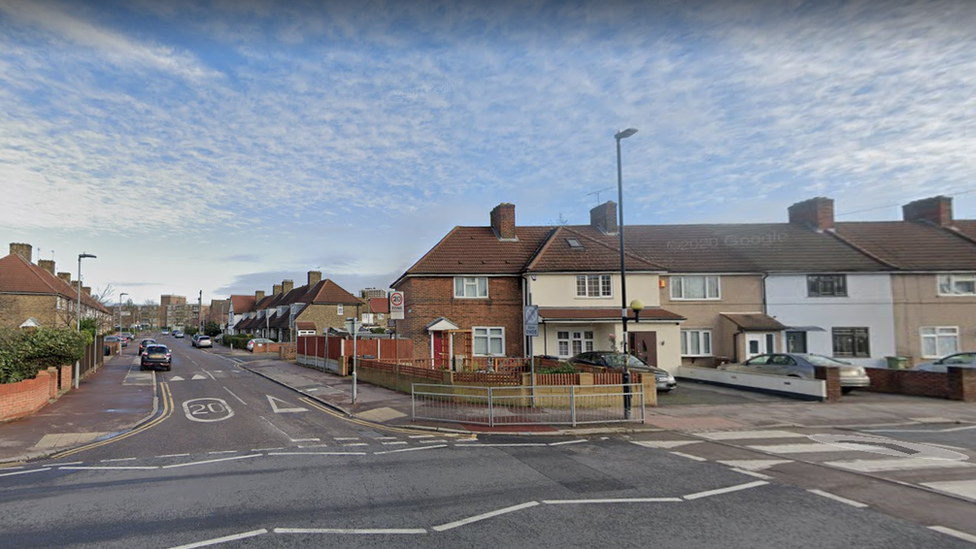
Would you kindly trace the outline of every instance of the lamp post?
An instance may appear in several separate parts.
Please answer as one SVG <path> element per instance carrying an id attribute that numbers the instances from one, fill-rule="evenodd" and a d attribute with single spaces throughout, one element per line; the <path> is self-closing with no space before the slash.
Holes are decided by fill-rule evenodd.
<path id="1" fill-rule="evenodd" d="M 129 295 L 128 293 L 122 292 L 119 295 L 119 303 L 118 307 L 119 317 L 119 323 L 118 336 L 120 337 L 119 350 L 119 354 L 121 354 L 121 348 L 122 326 L 122 309 L 121 311 L 122 304 L 122 300 L 123 296 Z"/>
<path id="2" fill-rule="evenodd" d="M 83 253 L 78 255 L 78 278 L 76 320 L 76 328 L 79 333 L 80 331 L 81 313 L 82 278 L 81 267 L 82 259 L 89 258 L 96 258 L 96 256 L 91 254 Z M 75 390 L 79 387 L 80 367 L 80 361 L 76 361 L 74 371 L 73 382 Z"/>
<path id="3" fill-rule="evenodd" d="M 620 250 L 621 298 L 622 329 L 623 333 L 622 350 L 627 355 L 629 345 L 627 325 L 628 315 L 628 306 L 626 297 L 624 237 L 623 199 L 622 180 L 621 140 L 630 137 L 639 131 L 633 128 L 624 129 L 615 133 L 617 160 L 618 190 L 618 214 L 619 218 L 618 227 Z M 627 371 L 626 359 L 624 365 L 624 371 Z"/>

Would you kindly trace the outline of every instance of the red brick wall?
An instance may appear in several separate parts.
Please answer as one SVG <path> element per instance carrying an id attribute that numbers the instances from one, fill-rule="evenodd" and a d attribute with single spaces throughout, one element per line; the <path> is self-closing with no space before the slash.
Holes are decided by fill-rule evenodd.
<path id="1" fill-rule="evenodd" d="M 505 327 L 505 356 L 519 357 L 523 356 L 522 296 L 521 277 L 488 277 L 488 299 L 453 299 L 453 277 L 407 278 L 396 289 L 405 293 L 405 319 L 396 321 L 397 333 L 413 341 L 415 358 L 430 358 L 430 336 L 425 327 L 436 318 L 444 317 L 458 325 L 462 329 L 470 329 L 474 326 Z M 455 354 L 465 354 L 459 347 L 461 338 L 455 338 Z"/>
<path id="2" fill-rule="evenodd" d="M 59 389 L 61 392 L 65 392 L 71 388 L 72 384 L 73 369 L 73 365 L 64 365 L 60 367 L 60 385 Z"/>
<path id="3" fill-rule="evenodd" d="M 948 375 L 943 373 L 877 368 L 865 368 L 871 380 L 871 387 L 864 390 L 879 392 L 942 398 L 949 398 L 949 392 Z"/>
<path id="4" fill-rule="evenodd" d="M 838 368 L 818 366 L 815 366 L 815 379 L 826 380 L 826 402 L 835 402 L 841 399 L 842 391 L 840 381 L 840 372 Z"/>
<path id="5" fill-rule="evenodd" d="M 0 421 L 7 421 L 35 413 L 48 403 L 57 393 L 57 383 L 56 376 L 52 376 L 48 371 L 40 371 L 34 379 L 26 380 L 20 382 L 0 385 Z"/>
<path id="6" fill-rule="evenodd" d="M 968 402 L 976 402 L 976 369 L 968 368 L 949 367 L 947 375 L 948 393 L 948 398 Z"/>

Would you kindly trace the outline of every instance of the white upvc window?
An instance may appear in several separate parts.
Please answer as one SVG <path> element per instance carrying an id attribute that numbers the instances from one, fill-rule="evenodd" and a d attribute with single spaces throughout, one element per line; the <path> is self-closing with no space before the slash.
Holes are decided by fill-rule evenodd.
<path id="1" fill-rule="evenodd" d="M 488 277 L 454 277 L 454 298 L 488 298 Z"/>
<path id="2" fill-rule="evenodd" d="M 720 300 L 720 289 L 719 276 L 709 276 L 693 275 L 691 276 L 670 276 L 671 294 L 671 300 Z"/>
<path id="3" fill-rule="evenodd" d="M 581 353 L 594 351 L 594 332 L 589 330 L 582 330 L 578 331 L 557 331 L 557 348 L 558 356 L 563 357 L 571 357 Z"/>
<path id="4" fill-rule="evenodd" d="M 474 354 L 482 356 L 488 355 L 499 356 L 504 356 L 505 341 L 503 327 L 473 327 L 473 334 Z"/>
<path id="5" fill-rule="evenodd" d="M 922 348 L 922 356 L 926 358 L 939 358 L 959 352 L 959 327 L 921 327 L 920 329 Z"/>
<path id="6" fill-rule="evenodd" d="M 946 275 L 938 275 L 938 294 L 942 296 L 972 296 L 976 295 L 976 274 L 948 274 Z"/>
<path id="7" fill-rule="evenodd" d="M 337 304 L 336 308 L 337 314 L 338 315 L 343 315 L 344 313 L 344 308 L 342 304 Z"/>
<path id="8" fill-rule="evenodd" d="M 611 275 L 603 274 L 605 275 L 576 275 L 576 293 L 577 297 L 588 297 L 593 298 L 612 297 Z"/>
<path id="9" fill-rule="evenodd" d="M 681 355 L 691 357 L 712 356 L 712 334 L 711 330 L 681 330 Z"/>

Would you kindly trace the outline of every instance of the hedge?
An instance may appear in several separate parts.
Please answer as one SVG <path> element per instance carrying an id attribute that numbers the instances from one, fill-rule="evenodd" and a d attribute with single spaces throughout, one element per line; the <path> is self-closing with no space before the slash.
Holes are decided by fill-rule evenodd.
<path id="1" fill-rule="evenodd" d="M 0 330 L 0 384 L 13 383 L 36 377 L 38 371 L 51 366 L 59 366 L 72 363 L 84 357 L 85 349 L 92 341 L 91 333 L 66 329 L 39 328 L 30 330 L 12 329 Z"/>

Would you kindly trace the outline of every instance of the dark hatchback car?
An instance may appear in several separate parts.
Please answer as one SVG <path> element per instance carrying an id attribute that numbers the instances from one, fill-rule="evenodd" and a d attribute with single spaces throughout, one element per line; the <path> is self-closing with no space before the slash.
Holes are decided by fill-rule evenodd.
<path id="1" fill-rule="evenodd" d="M 630 371 L 655 374 L 656 390 L 663 392 L 669 392 L 677 387 L 676 381 L 672 374 L 663 369 L 648 364 L 634 356 L 616 352 L 606 351 L 592 351 L 579 354 L 568 360 L 572 364 L 577 364 L 602 367 L 610 369 L 620 370 L 624 364 L 625 356 L 628 360 L 627 366 Z"/>
<path id="2" fill-rule="evenodd" d="M 171 352 L 165 345 L 157 344 L 149 344 L 141 355 L 141 370 L 153 369 L 160 367 L 167 371 L 171 370 L 171 363 L 172 357 Z"/>
<path id="3" fill-rule="evenodd" d="M 139 351 L 140 355 L 144 352 L 147 346 L 152 345 L 157 343 L 155 339 L 143 339 L 140 343 L 139 347 Z"/>

